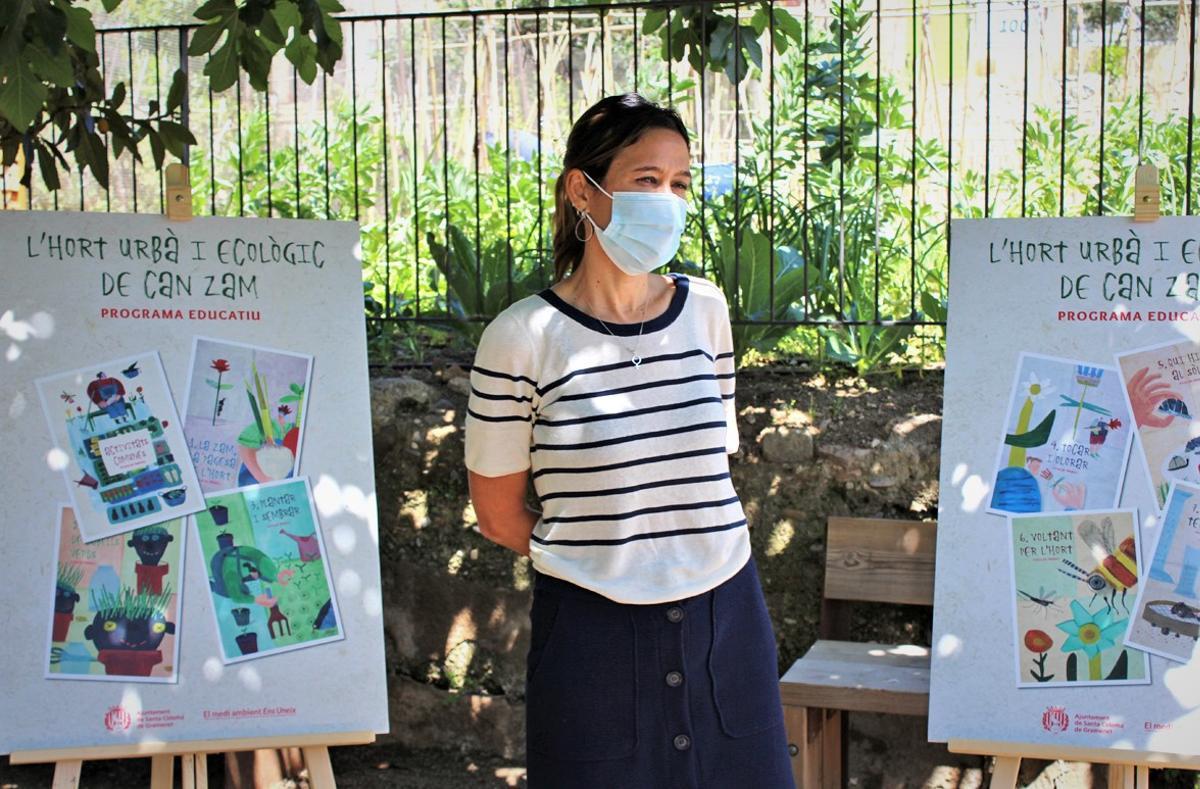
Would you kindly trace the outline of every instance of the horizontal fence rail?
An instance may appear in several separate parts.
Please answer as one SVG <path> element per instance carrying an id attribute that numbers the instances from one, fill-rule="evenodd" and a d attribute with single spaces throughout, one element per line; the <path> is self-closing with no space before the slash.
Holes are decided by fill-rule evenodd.
<path id="1" fill-rule="evenodd" d="M 679 256 L 668 268 L 711 277 L 726 289 L 740 342 L 764 349 L 808 326 L 818 329 L 816 348 L 861 361 L 939 342 L 945 319 L 950 218 L 1127 214 L 1132 211 L 1133 169 L 1142 160 L 1160 167 L 1163 213 L 1192 214 L 1195 199 L 1196 1 L 1041 0 L 950 2 L 907 0 L 778 0 L 771 2 L 624 3 L 341 17 L 346 51 L 334 74 L 304 85 L 289 62 L 277 58 L 266 94 L 250 89 L 244 78 L 220 96 L 208 90 L 201 60 L 186 57 L 194 25 L 126 27 L 98 31 L 101 68 L 106 80 L 126 80 L 132 107 L 163 100 L 163 84 L 179 66 L 191 75 L 183 113 L 199 144 L 188 153 L 196 214 L 355 220 L 363 226 L 364 306 L 373 321 L 449 326 L 472 338 L 506 304 L 551 284 L 553 188 L 572 120 L 602 96 L 631 90 L 678 109 L 693 136 L 694 206 Z M 161 175 L 125 156 L 113 162 L 107 191 L 79 173 L 56 192 L 31 189 L 30 208 L 162 212 L 166 195 Z M 708 30 L 708 19 L 733 21 L 723 31 L 749 58 L 745 77 L 710 68 L 711 53 L 724 51 Z M 706 9 L 696 63 L 683 39 L 698 8 Z M 658 22 L 676 32 L 665 45 Z"/>

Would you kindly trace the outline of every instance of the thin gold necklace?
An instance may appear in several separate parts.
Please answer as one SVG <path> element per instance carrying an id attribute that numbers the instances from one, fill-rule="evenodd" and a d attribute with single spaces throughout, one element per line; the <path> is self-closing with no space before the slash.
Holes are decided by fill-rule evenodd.
<path id="1" fill-rule="evenodd" d="M 634 366 L 638 367 L 642 360 L 637 350 L 640 345 L 640 340 L 644 325 L 645 312 L 648 301 L 649 283 L 649 276 L 646 274 L 646 280 L 645 293 L 641 309 L 641 319 L 638 332 L 637 339 L 632 349 L 626 346 L 626 350 L 631 353 L 631 361 Z M 591 301 L 589 297 L 588 302 L 589 309 L 593 316 L 618 343 L 623 345 L 617 337 L 611 330 L 605 322 L 596 315 L 591 307 Z"/>

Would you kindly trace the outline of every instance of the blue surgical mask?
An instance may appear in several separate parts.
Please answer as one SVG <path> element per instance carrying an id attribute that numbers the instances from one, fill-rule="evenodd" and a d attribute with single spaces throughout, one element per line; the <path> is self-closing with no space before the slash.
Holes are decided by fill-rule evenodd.
<path id="1" fill-rule="evenodd" d="M 684 228 L 688 203 L 676 194 L 663 192 L 621 191 L 609 194 L 584 171 L 585 176 L 601 191 L 612 199 L 612 213 L 607 228 L 601 229 L 587 212 L 585 215 L 594 228 L 601 247 L 621 270 L 631 276 L 650 272 L 671 260 L 678 250 Z"/>

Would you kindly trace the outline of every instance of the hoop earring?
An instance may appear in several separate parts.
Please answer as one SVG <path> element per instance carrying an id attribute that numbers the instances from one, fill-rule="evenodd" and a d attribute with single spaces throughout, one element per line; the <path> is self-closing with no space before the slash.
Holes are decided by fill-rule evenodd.
<path id="1" fill-rule="evenodd" d="M 577 240 L 584 244 L 594 236 L 594 228 L 592 228 L 586 237 L 580 237 L 580 227 L 587 215 L 586 210 L 579 212 L 579 217 L 574 228 L 574 234 Z"/>

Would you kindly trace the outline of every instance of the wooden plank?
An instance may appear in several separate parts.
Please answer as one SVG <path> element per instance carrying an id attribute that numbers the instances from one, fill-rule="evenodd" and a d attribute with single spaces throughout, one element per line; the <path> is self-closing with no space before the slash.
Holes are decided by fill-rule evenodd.
<path id="1" fill-rule="evenodd" d="M 148 741 L 106 746 L 75 748 L 62 748 L 15 751 L 9 755 L 10 764 L 32 764 L 64 761 L 129 758 L 144 758 L 158 754 L 211 753 L 292 747 L 358 745 L 370 744 L 375 741 L 375 733 L 367 731 L 283 735 L 254 738 L 237 738 L 170 742 Z"/>
<path id="2" fill-rule="evenodd" d="M 56 762 L 53 777 L 52 789 L 78 789 L 82 766 L 82 760 L 76 759 L 69 759 Z"/>
<path id="3" fill-rule="evenodd" d="M 834 599 L 932 606 L 933 602 L 936 523 L 904 520 L 830 517 L 827 526 L 824 598 Z"/>
<path id="4" fill-rule="evenodd" d="M 820 787 L 823 750 L 821 744 L 820 711 L 798 706 L 784 706 L 785 726 L 789 744 L 789 751 L 792 756 L 793 778 L 797 789 L 816 789 Z"/>
<path id="5" fill-rule="evenodd" d="M 780 681 L 781 695 L 785 704 L 841 710 L 873 712 L 921 716 L 927 715 L 930 666 L 929 650 L 923 647 L 832 641 L 817 641 L 805 656 L 794 663 Z"/>
<path id="6" fill-rule="evenodd" d="M 335 789 L 336 784 L 332 767 L 330 760 L 328 748 L 323 746 L 303 747 L 303 754 L 309 777 L 309 788 L 314 789 Z"/>
<path id="7" fill-rule="evenodd" d="M 965 739 L 951 739 L 946 746 L 951 753 L 1006 756 L 1110 764 L 1133 764 L 1156 768 L 1170 768 L 1188 770 L 1200 770 L 1200 756 L 1193 756 L 1158 752 L 1138 751 L 1114 747 L 1100 748 L 1047 744 Z"/>
<path id="8" fill-rule="evenodd" d="M 174 755 L 160 754 L 151 757 L 151 789 L 172 789 L 173 785 Z"/>
<path id="9" fill-rule="evenodd" d="M 989 789 L 1015 789 L 1017 782 L 1021 757 L 997 757 Z"/>
<path id="10" fill-rule="evenodd" d="M 196 753 L 180 754 L 181 782 L 182 789 L 195 789 L 196 779 Z"/>
<path id="11" fill-rule="evenodd" d="M 818 711 L 823 715 L 822 725 L 824 745 L 822 755 L 822 778 L 821 789 L 842 789 L 843 783 L 842 768 L 844 743 L 842 739 L 842 712 L 838 710 L 827 709 Z"/>

